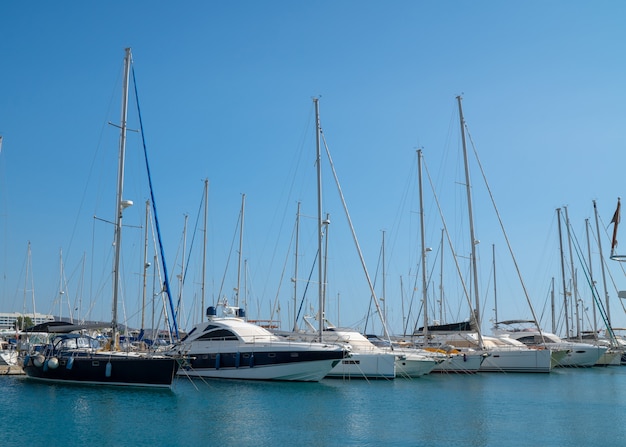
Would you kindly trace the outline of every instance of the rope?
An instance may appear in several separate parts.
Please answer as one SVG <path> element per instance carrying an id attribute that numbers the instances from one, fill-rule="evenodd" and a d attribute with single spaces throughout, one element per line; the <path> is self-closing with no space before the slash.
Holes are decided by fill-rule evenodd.
<path id="1" fill-rule="evenodd" d="M 170 327 L 170 330 L 175 336 L 177 340 L 179 337 L 179 333 L 174 305 L 170 292 L 169 278 L 165 259 L 165 255 L 159 224 L 156 205 L 150 172 L 146 145 L 139 103 L 134 67 L 131 67 L 132 71 L 133 83 L 140 127 L 143 147 L 150 192 L 152 205 L 160 252 L 164 273 L 164 284 L 165 292 L 168 297 L 173 327 Z"/>

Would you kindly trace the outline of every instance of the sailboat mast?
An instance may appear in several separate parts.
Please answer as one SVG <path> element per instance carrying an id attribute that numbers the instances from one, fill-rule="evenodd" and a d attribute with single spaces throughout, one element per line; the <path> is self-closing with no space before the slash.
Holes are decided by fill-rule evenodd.
<path id="1" fill-rule="evenodd" d="M 298 272 L 299 241 L 300 220 L 300 216 L 301 202 L 298 202 L 297 205 L 296 225 L 295 232 L 295 244 L 294 267 L 293 289 L 294 303 L 294 318 L 293 331 L 295 332 L 297 329 L 297 317 L 298 313 L 297 304 L 298 295 L 297 294 Z"/>
<path id="2" fill-rule="evenodd" d="M 598 219 L 598 214 L 597 209 L 596 202 L 594 199 L 593 203 L 597 235 L 599 256 L 600 258 L 601 272 L 605 297 L 606 313 L 609 324 L 611 323 L 611 319 L 609 301 L 609 295 L 607 287 L 606 276 L 604 266 L 604 259 L 602 250 L 602 246 L 600 233 L 600 229 Z"/>
<path id="3" fill-rule="evenodd" d="M 590 233 L 590 223 L 588 217 L 585 221 L 585 225 L 587 244 L 588 257 L 589 279 L 592 286 L 592 329 L 597 335 L 597 322 L 596 305 L 594 297 L 596 289 L 595 284 L 596 282 L 593 275 L 592 260 L 591 250 Z"/>
<path id="4" fill-rule="evenodd" d="M 425 231 L 423 201 L 422 172 L 422 149 L 417 150 L 418 162 L 419 202 L 420 225 L 421 245 L 421 253 L 422 275 L 422 297 L 423 301 L 424 323 L 423 335 L 425 340 L 427 341 L 429 320 L 428 315 L 427 290 L 426 256 L 425 237 Z"/>
<path id="5" fill-rule="evenodd" d="M 444 322 L 443 314 L 444 292 L 444 285 L 443 281 L 444 275 L 444 235 L 445 229 L 442 228 L 441 232 L 442 232 L 440 247 L 440 284 L 439 307 L 439 318 L 440 322 Z"/>
<path id="6" fill-rule="evenodd" d="M 323 226 L 322 203 L 322 186 L 321 163 L 321 147 L 320 143 L 321 135 L 321 127 L 319 117 L 319 98 L 313 98 L 315 110 L 316 134 L 316 156 L 317 178 L 317 192 L 318 224 L 318 282 L 319 330 L 319 336 L 320 342 L 322 342 L 324 325 L 324 296 L 322 254 L 322 234 Z"/>
<path id="7" fill-rule="evenodd" d="M 382 230 L 382 244 L 381 248 L 382 254 L 381 252 L 382 258 L 382 297 L 379 299 L 383 302 L 382 309 L 383 317 L 386 321 L 387 314 L 386 309 L 386 277 L 385 254 L 385 230 Z"/>
<path id="8" fill-rule="evenodd" d="M 241 272 L 242 258 L 243 236 L 244 219 L 245 199 L 245 194 L 242 194 L 241 215 L 240 223 L 239 246 L 238 265 L 237 280 L 237 284 L 235 304 L 236 307 L 239 307 L 240 290 Z"/>
<path id="9" fill-rule="evenodd" d="M 556 334 L 556 329 L 555 308 L 555 281 L 554 277 L 552 277 L 551 282 L 551 302 L 552 328 L 552 332 Z"/>
<path id="10" fill-rule="evenodd" d="M 492 244 L 492 259 L 493 277 L 494 283 L 493 281 L 494 295 L 494 308 L 495 322 L 496 328 L 499 320 L 498 317 L 497 294 L 496 272 L 495 251 L 495 244 Z"/>
<path id="11" fill-rule="evenodd" d="M 32 260 L 31 243 L 32 242 L 28 241 L 27 248 L 27 253 L 26 270 L 24 279 L 25 281 L 23 306 L 21 324 L 19 328 L 22 331 L 25 327 L 25 320 L 27 312 L 26 310 L 27 308 L 26 301 L 27 303 L 27 294 L 30 289 L 31 293 L 31 297 L 33 313 L 33 322 L 35 321 L 36 317 L 35 297 L 34 286 L 34 281 L 32 271 Z M 29 290 L 29 275 L 31 284 Z"/>
<path id="12" fill-rule="evenodd" d="M 568 309 L 567 290 L 565 274 L 564 257 L 561 224 L 561 208 L 556 208 L 558 225 L 559 241 L 561 262 L 561 266 L 562 282 L 563 290 L 564 310 L 566 329 L 566 337 L 569 337 L 569 316 Z"/>
<path id="13" fill-rule="evenodd" d="M 188 218 L 188 214 L 184 214 L 184 221 L 183 236 L 182 247 L 181 272 L 179 278 L 179 287 L 178 302 L 176 308 L 176 315 L 181 315 L 181 308 L 183 301 L 184 282 L 186 274 L 186 268 L 185 270 L 186 260 L 186 242 L 187 234 Z"/>
<path id="14" fill-rule="evenodd" d="M 116 209 L 115 234 L 115 248 L 114 269 L 113 292 L 112 317 L 112 336 L 111 345 L 113 350 L 117 349 L 118 323 L 118 316 L 117 314 L 120 274 L 121 238 L 123 210 L 127 207 L 132 205 L 132 201 L 123 201 L 124 165 L 125 155 L 127 119 L 128 95 L 128 91 L 131 59 L 132 57 L 130 48 L 126 48 L 125 51 L 123 88 L 121 112 L 118 170 Z"/>
<path id="15" fill-rule="evenodd" d="M 328 255 L 329 233 L 330 217 L 329 213 L 326 213 L 326 218 L 323 222 L 324 228 L 324 244 L 323 261 L 322 263 L 324 271 L 323 272 L 323 283 L 322 293 L 323 309 L 327 308 L 326 307 L 327 285 L 328 283 L 328 270 L 327 272 L 328 264 Z M 322 257 L 319 258 L 322 259 Z"/>
<path id="16" fill-rule="evenodd" d="M 577 308 L 578 304 L 577 301 L 577 297 L 578 293 L 577 288 L 576 272 L 574 266 L 574 262 L 572 246 L 572 241 L 571 232 L 570 228 L 571 226 L 568 214 L 568 209 L 566 205 L 564 208 L 565 213 L 568 242 L 570 261 L 572 280 L 572 286 L 571 299 Z M 578 321 L 578 317 L 576 323 L 577 330 L 576 337 L 580 339 L 580 330 Z M 572 334 L 568 332 L 566 336 L 568 339 Z M 570 301 L 570 305 L 573 303 Z"/>
<path id="17" fill-rule="evenodd" d="M 141 330 L 145 330 L 145 312 L 147 289 L 147 270 L 150 266 L 147 260 L 148 252 L 148 230 L 149 218 L 150 202 L 148 199 L 146 202 L 145 219 L 144 242 L 143 265 L 143 280 L 142 299 L 141 322 Z"/>
<path id="18" fill-rule="evenodd" d="M 206 263 L 207 241 L 207 237 L 208 207 L 208 186 L 209 182 L 207 178 L 204 181 L 204 224 L 203 247 L 202 277 L 201 286 L 201 295 L 200 322 L 204 322 L 205 311 L 204 313 L 206 290 L 205 286 L 206 278 Z"/>
<path id="19" fill-rule="evenodd" d="M 474 228 L 472 201 L 470 177 L 465 132 L 465 123 L 461 104 L 462 98 L 461 96 L 457 96 L 462 141 L 462 145 L 464 158 L 464 163 L 466 182 L 467 204 L 468 208 L 470 233 L 471 253 L 471 260 L 474 286 L 475 300 L 475 307 L 474 311 L 477 324 L 480 328 L 480 297 L 478 289 L 478 280 L 477 265 L 476 246 L 478 242 L 475 237 Z"/>

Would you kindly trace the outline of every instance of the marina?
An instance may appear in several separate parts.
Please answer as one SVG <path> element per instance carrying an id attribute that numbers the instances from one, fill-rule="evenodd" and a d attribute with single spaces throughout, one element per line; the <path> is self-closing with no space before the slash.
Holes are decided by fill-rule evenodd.
<path id="1" fill-rule="evenodd" d="M 379 1 L 348 2 L 196 2 L 182 5 L 138 0 L 123 5 L 75 2 L 65 9 L 48 2 L 2 4 L 4 69 L 0 77 L 0 389 L 2 446 L 91 446 L 548 447 L 623 446 L 626 440 L 626 253 L 620 196 L 624 196 L 626 60 L 619 57 L 626 38 L 626 4 L 555 0 L 551 3 Z"/>
<path id="2" fill-rule="evenodd" d="M 2 376 L 0 400 L 4 408 L 12 408 L 0 414 L 3 426 L 12 428 L 3 445 L 25 445 L 33 440 L 32 426 L 37 426 L 37 433 L 50 439 L 66 439 L 65 445 L 86 445 L 97 442 L 102 445 L 196 445 L 217 443 L 224 446 L 254 445 L 369 446 L 506 446 L 558 446 L 621 445 L 626 433 L 622 418 L 626 410 L 626 367 L 579 368 L 560 368 L 549 374 L 481 373 L 470 375 L 452 375 L 432 374 L 415 379 L 364 381 L 325 379 L 318 383 L 266 382 L 176 379 L 171 390 L 160 390 L 83 386 L 73 387 L 34 383 L 22 376 Z M 48 418 L 51 407 L 58 417 Z"/>

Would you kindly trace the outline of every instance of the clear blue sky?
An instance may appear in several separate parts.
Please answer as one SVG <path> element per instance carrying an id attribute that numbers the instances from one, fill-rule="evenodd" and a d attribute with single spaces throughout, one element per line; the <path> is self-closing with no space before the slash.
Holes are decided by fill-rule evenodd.
<path id="1" fill-rule="evenodd" d="M 109 320 L 112 229 L 92 216 L 113 219 L 118 131 L 106 122 L 119 122 L 120 82 L 124 47 L 132 47 L 145 133 L 172 287 L 177 295 L 185 218 L 188 214 L 186 256 L 190 257 L 180 327 L 189 327 L 199 314 L 202 222 L 197 223 L 204 178 L 210 180 L 207 285 L 208 303 L 220 294 L 231 299 L 236 286 L 237 224 L 242 194 L 246 195 L 244 242 L 249 317 L 266 319 L 278 299 L 285 328 L 293 311 L 292 286 L 294 247 L 290 242 L 298 200 L 302 207 L 298 289 L 301 297 L 315 252 L 315 157 L 312 96 L 320 96 L 321 121 L 372 281 L 382 297 L 381 243 L 385 231 L 385 305 L 392 332 L 401 331 L 403 315 L 414 324 L 422 286 L 411 302 L 414 281 L 421 285 L 416 148 L 422 148 L 463 272 L 467 278 L 468 234 L 456 96 L 462 94 L 465 117 L 533 305 L 548 329 L 550 278 L 555 277 L 557 303 L 562 301 L 562 282 L 555 208 L 567 206 L 573 234 L 587 256 L 585 218 L 595 225 L 591 200 L 597 200 L 602 228 L 608 227 L 618 196 L 624 195 L 626 71 L 626 6 L 620 1 L 483 2 L 365 1 L 106 2 L 2 2 L 1 15 L 0 133 L 4 139 L 0 156 L 1 254 L 0 311 L 32 311 L 31 288 L 25 277 L 27 245 L 31 242 L 36 311 L 65 314 L 77 307 L 92 319 Z M 324 165 L 324 211 L 331 214 L 328 260 L 328 317 L 333 322 L 364 329 L 370 294 L 328 166 Z M 471 163 L 484 326 L 488 330 L 494 317 L 492 248 L 495 244 L 499 319 L 527 318 L 531 315 L 475 160 Z M 138 134 L 129 134 L 126 197 L 136 204 L 125 213 L 124 253 L 125 313 L 131 325 L 137 321 L 143 245 L 141 230 L 147 196 Z M 440 274 L 438 254 L 442 225 L 425 172 L 426 245 L 433 248 L 428 260 L 429 294 L 436 299 L 442 276 L 446 299 L 445 320 L 466 319 L 468 312 L 448 246 L 444 254 L 444 276 Z M 614 326 L 626 326 L 626 318 L 615 289 L 626 289 L 622 266 L 610 261 L 608 282 Z M 583 267 L 574 259 L 581 299 L 590 302 Z M 596 240 L 592 239 L 593 272 L 603 292 Z M 312 283 L 303 309 L 309 313 L 318 299 Z M 66 295 L 59 301 L 61 251 Z M 566 282 L 572 277 L 567 245 Z M 366 330 L 380 332 L 376 317 Z M 605 258 L 610 245 L 604 239 Z"/>

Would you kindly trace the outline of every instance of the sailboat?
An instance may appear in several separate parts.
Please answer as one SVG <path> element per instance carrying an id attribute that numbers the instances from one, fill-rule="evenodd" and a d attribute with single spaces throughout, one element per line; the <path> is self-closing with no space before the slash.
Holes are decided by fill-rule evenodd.
<path id="1" fill-rule="evenodd" d="M 32 351 L 23 357 L 23 369 L 29 378 L 41 381 L 61 383 L 170 388 L 179 366 L 179 359 L 172 356 L 161 355 L 151 352 L 126 352 L 119 349 L 117 312 L 119 291 L 122 218 L 123 210 L 133 202 L 123 200 L 124 167 L 129 79 L 132 60 L 131 49 L 126 47 L 124 62 L 124 78 L 121 115 L 117 188 L 115 231 L 115 256 L 113 290 L 112 326 L 112 336 L 108 349 L 103 349 L 98 340 L 75 330 L 81 328 L 74 325 L 56 325 L 50 331 L 56 333 L 51 338 L 51 342 L 38 351 Z"/>
<path id="2" fill-rule="evenodd" d="M 473 217 L 471 189 L 465 132 L 465 124 L 461 102 L 461 96 L 457 96 L 466 182 L 467 205 L 469 217 L 469 224 L 471 247 L 471 264 L 470 271 L 472 275 L 473 291 L 475 304 L 470 314 L 470 321 L 443 327 L 425 325 L 424 333 L 428 334 L 426 338 L 429 343 L 438 343 L 450 345 L 462 349 L 471 349 L 481 351 L 487 355 L 480 366 L 479 371 L 484 372 L 550 372 L 552 368 L 551 351 L 547 349 L 530 349 L 522 343 L 507 337 L 486 336 L 482 334 L 480 315 L 480 303 L 478 289 L 478 280 L 477 259 Z"/>
<path id="3" fill-rule="evenodd" d="M 351 328 L 339 328 L 328 322 L 325 316 L 325 287 L 323 237 L 324 230 L 328 228 L 329 219 L 322 214 L 322 207 L 321 138 L 322 132 L 319 111 L 319 98 L 313 98 L 315 113 L 317 185 L 317 241 L 318 309 L 315 317 L 303 317 L 308 329 L 296 330 L 296 323 L 293 331 L 273 331 L 287 340 L 302 341 L 309 343 L 314 341 L 337 344 L 344 347 L 350 351 L 350 356 L 341 360 L 328 374 L 326 378 L 357 379 L 395 379 L 397 355 L 383 351 L 373 344 L 361 333 Z M 317 327 L 311 322 L 313 318 L 317 319 Z M 430 362 L 430 370 L 435 362 Z"/>
<path id="4" fill-rule="evenodd" d="M 556 366 L 563 367 L 591 367 L 597 364 L 600 358 L 606 355 L 608 346 L 583 342 L 578 329 L 579 336 L 562 339 L 554 333 L 542 330 L 536 322 L 531 320 L 509 320 L 507 321 L 497 321 L 494 329 L 494 333 L 507 336 L 523 343 L 528 346 L 549 348 L 554 351 L 563 351 L 564 355 L 558 360 Z M 563 249 L 563 242 L 561 234 L 561 208 L 556 208 L 559 233 L 559 241 L 561 256 L 561 264 L 563 287 L 565 321 L 567 338 L 570 334 L 567 298 L 569 294 L 566 285 Z M 571 247 L 570 224 L 567 215 L 567 208 L 565 208 L 565 215 L 568 238 Z M 577 294 L 574 274 L 573 279 L 573 293 Z M 554 323 L 554 305 L 552 309 Z M 572 259 L 572 273 L 574 271 Z"/>
<path id="5" fill-rule="evenodd" d="M 425 243 L 425 229 L 423 199 L 422 170 L 422 149 L 417 150 L 418 168 L 419 198 L 420 229 L 422 276 L 422 294 L 424 327 L 422 329 L 424 344 L 420 347 L 433 355 L 443 355 L 445 360 L 439 363 L 433 368 L 433 372 L 446 373 L 477 373 L 486 356 L 482 352 L 478 352 L 473 350 L 466 350 L 462 353 L 458 350 L 447 348 L 443 350 L 441 346 L 435 347 L 428 345 L 428 327 L 429 323 L 428 312 L 428 284 L 426 274 L 426 257 L 427 249 Z"/>

